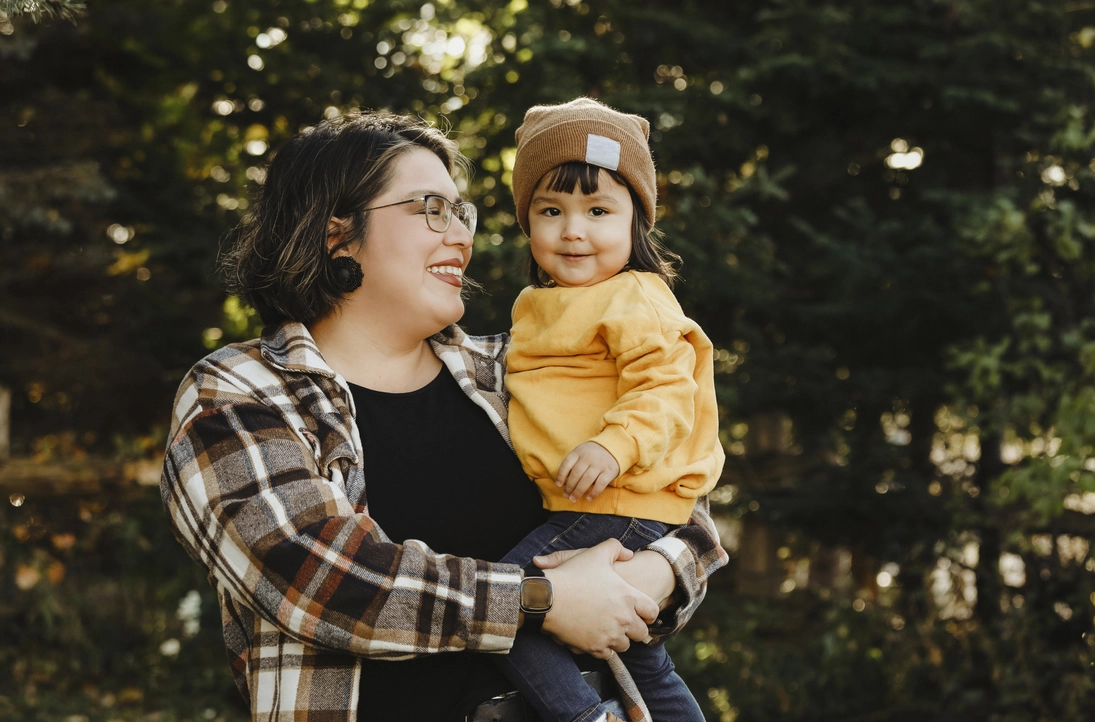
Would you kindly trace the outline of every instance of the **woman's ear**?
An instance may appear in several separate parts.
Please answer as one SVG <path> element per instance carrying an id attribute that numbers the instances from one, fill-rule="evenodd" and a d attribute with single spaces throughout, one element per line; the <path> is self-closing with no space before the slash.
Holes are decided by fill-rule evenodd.
<path id="1" fill-rule="evenodd" d="M 344 218 L 332 217 L 329 221 L 328 226 L 327 245 L 329 254 L 341 242 L 342 236 L 349 226 L 349 220 Z"/>

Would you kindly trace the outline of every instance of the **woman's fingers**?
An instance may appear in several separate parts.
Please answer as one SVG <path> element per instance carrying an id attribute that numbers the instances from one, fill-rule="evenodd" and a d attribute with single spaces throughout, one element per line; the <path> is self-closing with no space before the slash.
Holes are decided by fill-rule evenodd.
<path id="1" fill-rule="evenodd" d="M 567 550 L 562 550 L 554 552 L 548 555 L 534 557 L 533 560 L 536 566 L 542 569 L 554 569 L 567 560 L 587 550 L 583 549 Z"/>
<path id="2" fill-rule="evenodd" d="M 542 569 L 548 569 L 557 567 L 564 562 L 586 551 L 587 548 L 567 550 L 560 550 L 547 555 L 537 556 L 532 559 L 535 565 Z M 635 552 L 627 548 L 620 544 L 614 561 L 629 561 L 635 556 Z"/>
<path id="3" fill-rule="evenodd" d="M 638 641 L 644 641 L 649 635 L 649 630 L 646 626 L 653 623 L 657 620 L 660 610 L 659 605 L 653 600 L 637 590 L 638 600 L 634 609 L 642 622 L 641 629 L 632 630 L 639 636 L 629 635 L 632 639 Z"/>

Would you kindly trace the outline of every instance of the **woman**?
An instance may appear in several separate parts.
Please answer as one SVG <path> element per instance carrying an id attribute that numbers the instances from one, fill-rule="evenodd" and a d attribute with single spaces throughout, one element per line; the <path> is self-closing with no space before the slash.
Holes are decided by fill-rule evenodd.
<path id="1" fill-rule="evenodd" d="M 461 651 L 506 652 L 521 624 L 536 625 L 573 650 L 604 657 L 652 634 L 679 630 L 703 597 L 706 577 L 726 561 L 703 503 L 688 526 L 631 556 L 614 539 L 571 558 L 545 560 L 544 578 L 524 577 L 517 565 L 493 563 L 543 519 L 538 495 L 509 449 L 503 379 L 506 336 L 471 338 L 454 325 L 463 314 L 462 277 L 471 255 L 475 208 L 460 200 L 452 175 L 458 156 L 450 140 L 413 118 L 365 113 L 322 124 L 288 142 L 271 162 L 262 196 L 225 259 L 231 289 L 257 308 L 268 327 L 261 339 L 220 349 L 197 364 L 183 381 L 177 397 L 162 481 L 163 498 L 177 536 L 193 557 L 206 566 L 221 601 L 225 640 L 234 674 L 256 720 L 460 719 L 502 685 L 484 655 L 437 653 Z"/>

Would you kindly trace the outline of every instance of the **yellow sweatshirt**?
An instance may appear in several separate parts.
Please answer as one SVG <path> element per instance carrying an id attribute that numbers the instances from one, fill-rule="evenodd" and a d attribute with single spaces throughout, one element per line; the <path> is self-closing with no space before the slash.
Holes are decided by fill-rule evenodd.
<path id="1" fill-rule="evenodd" d="M 547 510 L 574 511 L 651 519 L 673 524 L 686 523 L 697 498 L 715 488 L 725 457 L 719 440 L 711 342 L 695 322 L 686 317 L 668 286 L 656 274 L 629 271 L 587 288 L 526 288 L 515 302 L 505 382 L 510 394 L 509 424 L 512 441 L 526 473 L 539 485 Z M 563 458 L 579 444 L 591 440 L 606 448 L 618 462 L 622 473 L 596 500 L 571 502 L 553 482 Z"/>

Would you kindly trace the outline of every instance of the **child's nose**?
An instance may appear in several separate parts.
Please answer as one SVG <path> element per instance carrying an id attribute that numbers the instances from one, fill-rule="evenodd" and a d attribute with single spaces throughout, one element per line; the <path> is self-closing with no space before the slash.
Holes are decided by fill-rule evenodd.
<path id="1" fill-rule="evenodd" d="M 583 240 L 585 237 L 585 231 L 584 224 L 577 220 L 568 220 L 564 226 L 562 236 L 563 240 Z"/>

